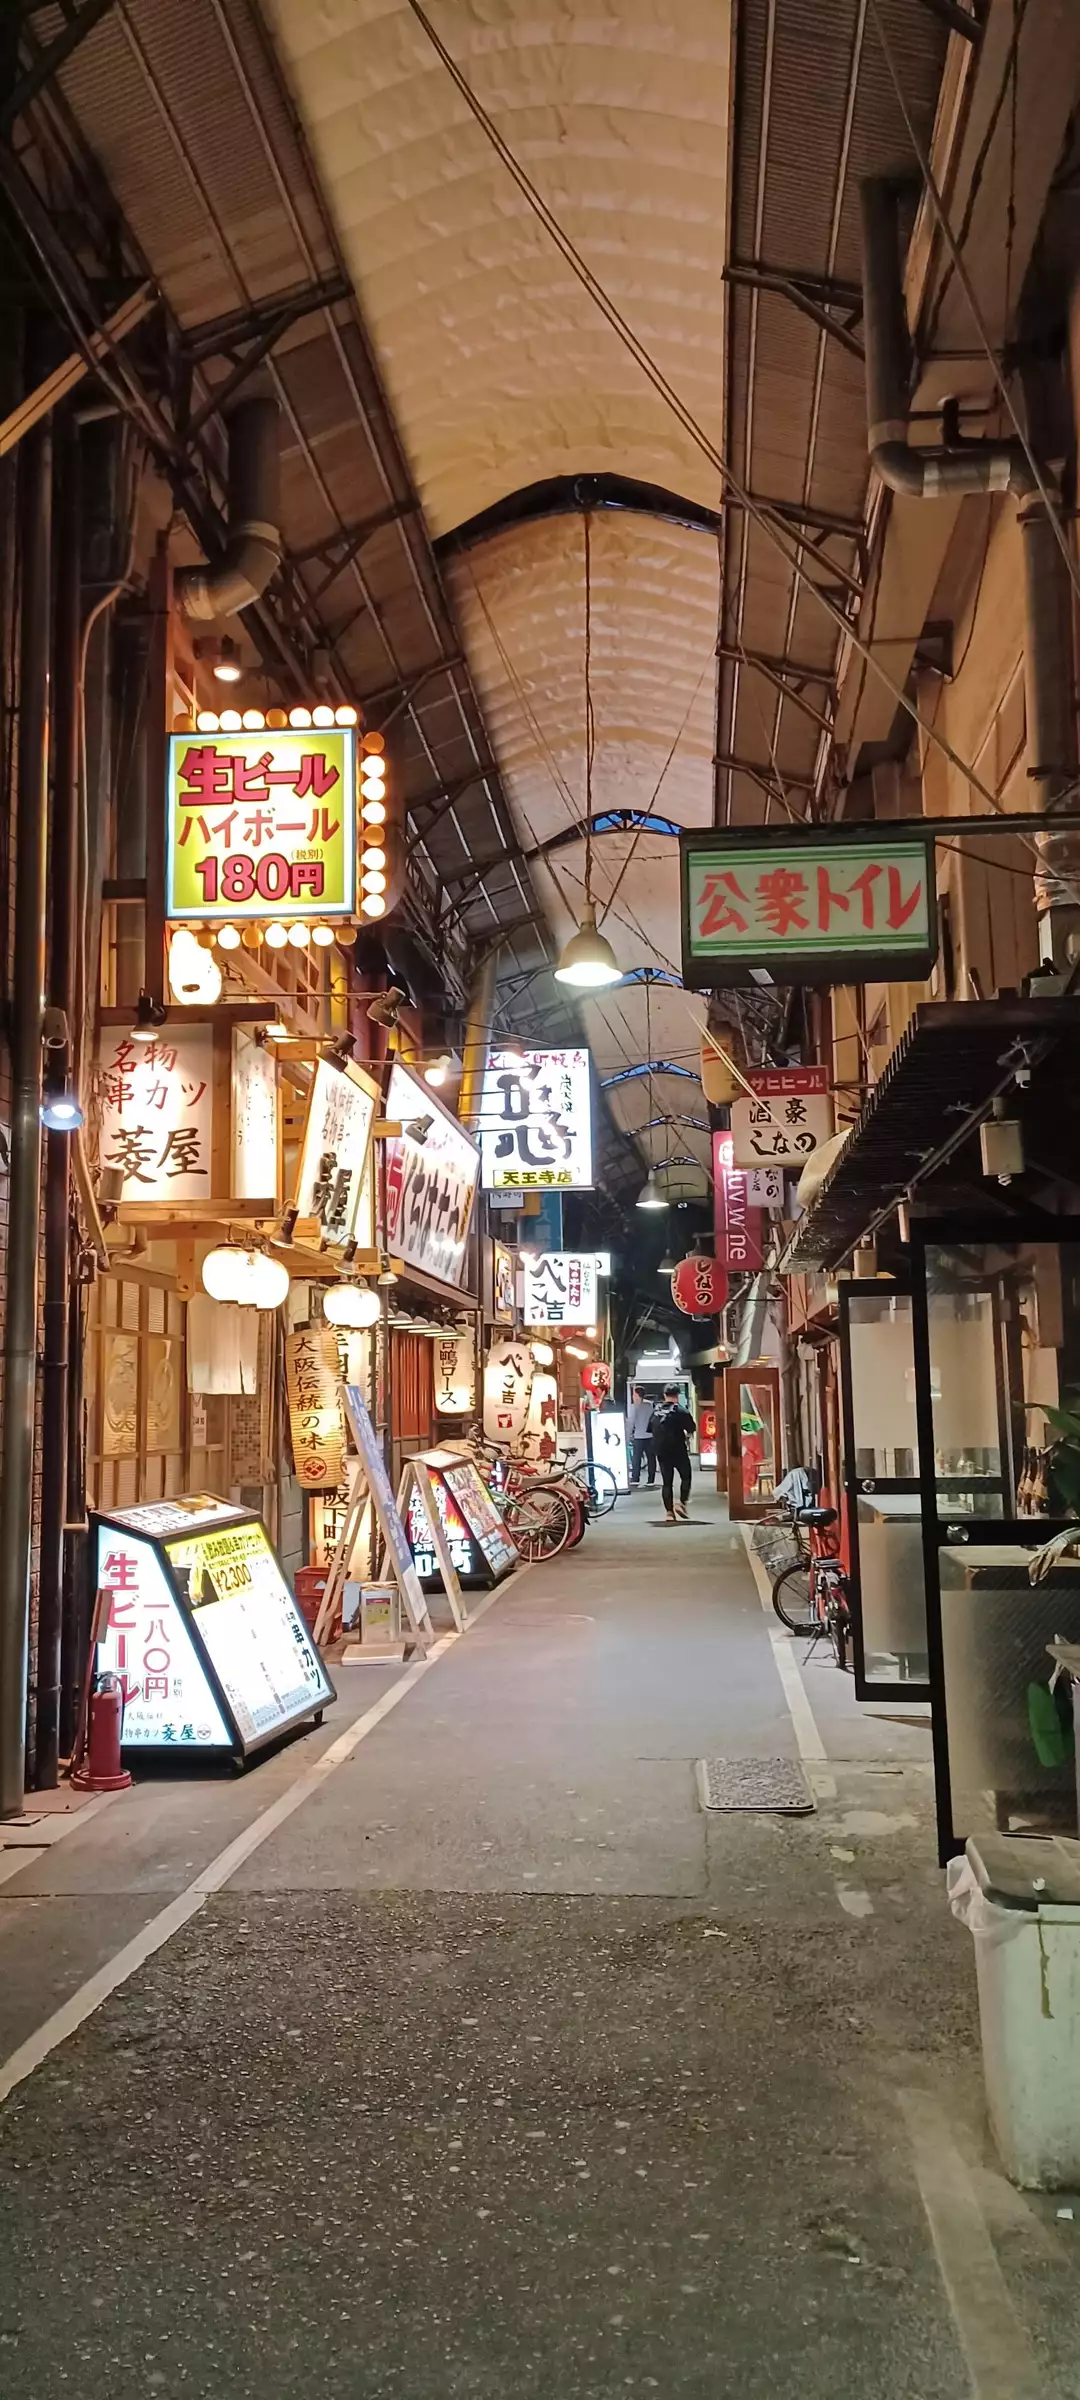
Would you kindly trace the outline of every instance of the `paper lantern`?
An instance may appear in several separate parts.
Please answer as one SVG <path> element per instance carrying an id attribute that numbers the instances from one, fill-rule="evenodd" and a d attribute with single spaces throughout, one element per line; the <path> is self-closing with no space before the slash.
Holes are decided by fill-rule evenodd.
<path id="1" fill-rule="evenodd" d="M 673 1273 L 671 1286 L 672 1298 L 682 1312 L 694 1317 L 707 1317 L 719 1313 L 726 1303 L 728 1292 L 728 1278 L 726 1270 L 710 1255 L 695 1256 L 683 1260 Z"/>
<path id="2" fill-rule="evenodd" d="M 523 1338 L 502 1337 L 490 1345 L 484 1371 L 483 1423 L 486 1439 L 515 1451 L 524 1431 L 534 1371 L 534 1364 L 528 1341 Z"/>
<path id="3" fill-rule="evenodd" d="M 367 1329 L 377 1321 L 381 1312 L 381 1304 L 376 1292 L 364 1283 L 352 1283 L 344 1282 L 327 1288 L 323 1296 L 323 1311 L 326 1321 L 330 1324 L 351 1329 Z"/>
<path id="4" fill-rule="evenodd" d="M 609 1395 L 612 1387 L 612 1367 L 606 1360 L 592 1360 L 581 1369 L 581 1380 L 583 1389 L 592 1401 L 599 1407 Z"/>
<path id="5" fill-rule="evenodd" d="M 441 1415 L 464 1416 L 472 1414 L 475 1406 L 475 1349 L 472 1331 L 441 1331 L 433 1342 L 433 1373 L 436 1412 Z"/>

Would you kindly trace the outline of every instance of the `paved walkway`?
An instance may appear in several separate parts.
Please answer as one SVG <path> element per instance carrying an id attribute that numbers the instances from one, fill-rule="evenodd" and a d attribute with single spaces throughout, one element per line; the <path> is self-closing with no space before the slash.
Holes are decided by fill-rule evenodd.
<path id="1" fill-rule="evenodd" d="M 857 1710 L 845 1680 L 771 1632 L 741 1541 L 710 1494 L 697 1494 L 698 1522 L 669 1531 L 647 1492 L 625 1499 L 578 1552 L 514 1583 L 463 1640 L 409 1676 L 342 1670 L 342 1696 L 323 1729 L 240 1781 L 145 1785 L 90 1817 L 0 1883 L 0 2050 L 26 2069 L 0 2113 L 0 2392 L 9 2400 L 49 2400 L 70 2388 L 249 2400 L 605 2400 L 629 2392 L 700 2400 L 1051 2400 L 1080 2392 L 1079 2223 L 1009 2191 L 983 2129 L 970 1941 L 949 1920 L 934 1859 L 928 1737 L 915 1712 Z M 700 1755 L 798 1754 L 809 1758 L 818 1812 L 799 1821 L 702 1815 L 692 1765 Z M 57 2008 L 82 2021 L 36 2065 L 39 2027 Z"/>

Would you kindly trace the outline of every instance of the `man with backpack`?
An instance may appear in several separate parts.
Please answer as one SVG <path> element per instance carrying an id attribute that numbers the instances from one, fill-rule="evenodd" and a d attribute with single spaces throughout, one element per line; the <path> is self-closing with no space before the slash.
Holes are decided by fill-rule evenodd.
<path id="1" fill-rule="evenodd" d="M 649 1427 L 661 1473 L 662 1492 L 667 1522 L 671 1524 L 688 1517 L 687 1507 L 691 1486 L 691 1464 L 687 1445 L 689 1436 L 695 1431 L 695 1419 L 681 1403 L 677 1385 L 665 1387 L 663 1399 L 652 1412 Z M 677 1472 L 680 1480 L 680 1497 L 677 1503 L 674 1499 L 674 1480 Z"/>

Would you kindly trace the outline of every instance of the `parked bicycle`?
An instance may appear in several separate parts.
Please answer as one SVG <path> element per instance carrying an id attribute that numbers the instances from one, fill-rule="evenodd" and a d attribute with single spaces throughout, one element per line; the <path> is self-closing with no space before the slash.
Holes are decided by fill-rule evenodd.
<path id="1" fill-rule="evenodd" d="M 851 1641 L 850 1582 L 839 1560 L 838 1517 L 836 1509 L 816 1507 L 787 1508 L 786 1519 L 798 1546 L 798 1554 L 784 1565 L 772 1583 L 772 1603 L 778 1617 L 788 1630 L 813 1642 L 828 1638 L 838 1668 L 847 1670 Z"/>
<path id="2" fill-rule="evenodd" d="M 512 1460 L 475 1432 L 462 1446 L 498 1501 L 505 1524 L 523 1559 L 532 1564 L 554 1557 L 566 1547 L 575 1547 L 584 1536 L 590 1503 L 589 1490 L 563 1473 L 553 1474 L 541 1464 Z"/>

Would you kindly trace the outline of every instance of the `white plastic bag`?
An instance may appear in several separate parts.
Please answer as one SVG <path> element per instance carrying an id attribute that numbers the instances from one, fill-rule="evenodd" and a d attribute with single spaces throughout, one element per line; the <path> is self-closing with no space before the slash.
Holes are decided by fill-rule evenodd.
<path id="1" fill-rule="evenodd" d="M 956 1918 L 965 1925 L 975 1938 L 995 1946 L 1015 1939 L 1032 1920 L 1030 1912 L 1004 1907 L 988 1898 L 981 1888 L 968 1858 L 957 1856 L 949 1862 L 946 1872 L 947 1892 L 950 1909 Z"/>

